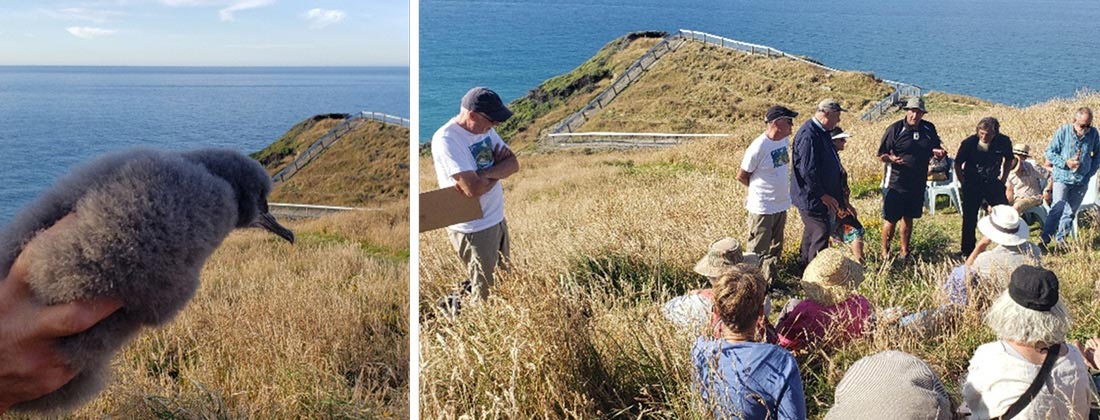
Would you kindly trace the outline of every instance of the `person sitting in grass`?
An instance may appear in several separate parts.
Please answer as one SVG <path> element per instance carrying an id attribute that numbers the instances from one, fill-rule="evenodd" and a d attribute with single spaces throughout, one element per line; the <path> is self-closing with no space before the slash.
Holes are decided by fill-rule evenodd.
<path id="1" fill-rule="evenodd" d="M 834 403 L 825 416 L 825 420 L 852 420 L 875 419 L 908 420 L 950 420 L 954 419 L 951 399 L 944 385 L 928 364 L 912 355 L 894 349 L 861 358 L 850 367 L 836 387 Z"/>
<path id="2" fill-rule="evenodd" d="M 780 345 L 792 351 L 801 351 L 811 344 L 838 345 L 863 334 L 873 313 L 870 302 L 863 296 L 855 292 L 864 277 L 863 266 L 836 248 L 829 248 L 821 251 L 803 273 L 802 284 L 807 300 L 792 299 L 785 306 L 776 327 Z"/>
<path id="3" fill-rule="evenodd" d="M 943 283 L 943 290 L 948 301 L 935 309 L 931 309 L 904 316 L 898 323 L 903 326 L 927 330 L 950 321 L 976 298 L 980 298 L 977 304 L 979 308 L 986 306 L 990 300 L 1004 290 L 1012 273 L 1022 265 L 1041 266 L 1039 247 L 1028 241 L 1029 227 L 1012 206 L 1006 205 L 992 206 L 989 213 L 976 223 L 983 236 L 977 243 L 974 250 L 963 264 L 954 268 Z M 994 243 L 998 246 L 989 250 Z M 975 290 L 982 291 L 976 294 Z"/>
<path id="4" fill-rule="evenodd" d="M 1035 164 L 1028 161 L 1030 157 L 1030 146 L 1025 144 L 1014 144 L 1012 168 L 1006 178 L 1006 197 L 1011 205 L 1020 213 L 1041 205 L 1045 201 L 1044 197 L 1049 195 L 1053 185 L 1050 181 L 1050 173 L 1044 166 Z"/>
<path id="5" fill-rule="evenodd" d="M 1039 247 L 1029 242 L 1029 227 L 1012 206 L 1006 205 L 998 205 L 991 208 L 989 214 L 977 222 L 978 230 L 984 235 L 968 258 L 966 264 L 975 270 L 982 279 L 993 282 L 1002 291 L 1013 271 L 1022 264 L 1041 266 Z M 1000 246 L 990 250 L 989 246 L 994 243 Z"/>
<path id="6" fill-rule="evenodd" d="M 848 172 L 841 164 L 841 185 L 843 193 L 838 199 L 838 206 L 835 215 L 831 215 L 832 233 L 833 238 L 850 246 L 857 262 L 862 266 L 864 262 L 864 227 L 857 218 L 858 212 L 850 203 L 851 192 L 848 182 Z M 837 152 L 845 150 L 846 143 L 851 134 L 845 132 L 839 127 L 835 127 L 829 132 Z"/>
<path id="7" fill-rule="evenodd" d="M 1070 326 L 1069 312 L 1059 297 L 1059 282 L 1054 272 L 1038 267 L 1023 265 L 1012 272 L 1007 290 L 998 297 L 985 315 L 985 322 L 993 331 L 999 340 L 978 346 L 970 360 L 966 378 L 961 386 L 963 401 L 971 412 L 974 419 L 986 419 L 1004 416 L 1019 419 L 1070 419 L 1083 420 L 1088 418 L 1091 394 L 1091 384 L 1084 359 L 1079 349 L 1064 342 Z M 1029 387 L 1036 381 L 1041 385 L 1028 394 Z"/>
<path id="8" fill-rule="evenodd" d="M 806 419 L 805 397 L 797 360 L 786 350 L 773 344 L 762 343 L 765 317 L 763 307 L 767 284 L 760 270 L 745 264 L 738 264 L 717 278 L 714 285 L 714 307 L 719 319 L 720 337 L 699 337 L 692 350 L 692 361 L 694 365 L 696 383 L 703 399 L 719 419 L 737 418 L 747 420 L 778 419 Z"/>
<path id="9" fill-rule="evenodd" d="M 683 295 L 671 299 L 663 306 L 663 313 L 666 318 L 679 327 L 687 329 L 695 329 L 714 324 L 717 320 L 713 310 L 713 286 L 715 281 L 721 274 L 735 266 L 743 263 L 759 268 L 762 260 L 754 253 L 744 253 L 740 241 L 729 237 L 711 243 L 706 254 L 697 263 L 694 268 L 695 272 L 707 278 L 710 288 L 692 290 Z M 765 302 L 765 313 L 767 313 L 769 303 Z"/>

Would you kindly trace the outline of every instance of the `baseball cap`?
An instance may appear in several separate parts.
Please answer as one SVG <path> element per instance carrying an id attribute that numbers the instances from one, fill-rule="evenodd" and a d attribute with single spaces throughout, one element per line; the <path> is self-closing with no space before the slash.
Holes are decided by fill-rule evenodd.
<path id="1" fill-rule="evenodd" d="M 765 119 L 765 123 L 769 123 L 777 119 L 782 118 L 789 118 L 793 119 L 799 115 L 798 113 L 780 105 L 773 105 L 767 110 Z"/>
<path id="2" fill-rule="evenodd" d="M 490 89 L 483 87 L 476 87 L 469 90 L 462 98 L 461 106 L 466 109 L 471 111 L 484 113 L 496 123 L 501 123 L 509 119 L 514 114 L 503 103 L 497 93 Z"/>
<path id="3" fill-rule="evenodd" d="M 820 102 L 817 107 L 817 111 L 834 112 L 846 112 L 847 110 L 843 108 L 836 100 L 829 98 L 830 99 L 825 99 Z"/>

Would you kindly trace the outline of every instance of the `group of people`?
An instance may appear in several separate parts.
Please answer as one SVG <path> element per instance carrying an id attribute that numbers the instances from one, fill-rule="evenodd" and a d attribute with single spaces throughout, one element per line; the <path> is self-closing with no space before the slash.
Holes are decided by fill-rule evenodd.
<path id="1" fill-rule="evenodd" d="M 838 126 L 844 109 L 835 99 L 821 100 L 812 116 L 795 131 L 794 120 L 799 114 L 784 106 L 774 105 L 765 112 L 765 131 L 748 145 L 736 178 L 747 187 L 748 236 L 745 248 L 737 238 L 724 238 L 712 243 L 694 268 L 711 286 L 675 298 L 664 305 L 665 317 L 686 329 L 701 332 L 691 354 L 702 396 L 720 418 L 806 418 L 806 403 L 796 355 L 856 340 L 874 328 L 919 328 L 948 321 L 969 306 L 985 312 L 985 321 L 999 338 L 976 349 L 961 387 L 962 404 L 956 405 L 933 370 L 917 357 L 895 350 L 865 357 L 851 367 L 839 385 L 827 418 L 955 418 L 961 413 L 976 418 L 1061 418 L 1086 419 L 1095 397 L 1088 368 L 1098 368 L 1100 338 L 1083 345 L 1066 344 L 1069 319 L 1054 272 L 1041 268 L 1041 251 L 1028 241 L 1029 228 L 1020 213 L 1043 203 L 1043 191 L 1050 192 L 1052 204 L 1041 239 L 1063 241 L 1089 179 L 1100 166 L 1100 144 L 1087 107 L 1076 111 L 1074 122 L 1060 128 L 1045 154 L 1054 174 L 1050 182 L 1043 167 L 1028 161 L 1030 148 L 1012 143 L 992 117 L 980 120 L 973 135 L 963 141 L 952 165 L 934 124 L 923 119 L 927 111 L 921 98 L 908 99 L 904 118 L 887 127 L 876 156 L 884 163 L 881 258 L 888 261 L 895 231 L 900 237 L 899 260 L 909 260 L 914 220 L 922 216 L 929 172 L 945 161 L 961 183 L 963 207 L 962 263 L 942 283 L 944 300 L 939 307 L 902 316 L 903 308 L 878 309 L 857 291 L 864 277 L 863 227 L 851 199 L 846 170 L 839 155 L 851 136 Z M 484 217 L 448 227 L 449 239 L 468 270 L 462 286 L 440 304 L 455 314 L 462 297 L 487 298 L 496 268 L 507 268 L 509 242 L 500 181 L 518 171 L 518 161 L 493 128 L 512 115 L 493 91 L 478 87 L 465 94 L 459 114 L 434 134 L 431 149 L 440 187 L 454 186 L 465 196 L 479 199 Z M 768 292 L 777 276 L 788 212 L 793 204 L 805 226 L 799 250 L 803 299 L 790 299 L 772 325 Z M 830 247 L 830 238 L 851 245 L 851 252 Z"/>
<path id="2" fill-rule="evenodd" d="M 889 351 L 866 357 L 852 366 L 836 390 L 836 400 L 825 418 L 1022 418 L 1084 419 L 1100 413 L 1089 369 L 1097 370 L 1097 339 L 1071 346 L 1066 340 L 1070 316 L 1060 299 L 1057 275 L 1041 267 L 1041 249 L 1029 241 L 1029 227 L 1019 214 L 1043 203 L 1045 191 L 1053 205 L 1043 226 L 1042 242 L 1063 241 L 1100 159 L 1090 108 L 1078 109 L 1073 122 L 1060 128 L 1045 153 L 1054 174 L 1049 182 L 1043 167 L 1028 161 L 1030 147 L 1012 144 L 993 117 L 982 118 L 972 135 L 963 141 L 951 167 L 961 183 L 963 227 L 961 255 L 966 259 L 942 281 L 944 302 L 936 308 L 903 316 L 904 308 L 875 309 L 870 301 L 856 291 L 863 278 L 862 227 L 851 204 L 847 178 L 840 156 L 849 135 L 836 126 L 844 109 L 833 100 L 824 100 L 789 141 L 796 112 L 775 105 L 765 113 L 766 131 L 748 146 L 737 179 L 748 187 L 748 253 L 740 255 L 739 243 L 731 237 L 714 243 L 697 267 L 710 266 L 706 274 L 712 286 L 670 300 L 663 309 L 667 318 L 688 330 L 706 325 L 691 352 L 701 393 L 719 418 L 805 418 L 805 398 L 795 357 L 809 347 L 825 349 L 853 340 L 873 328 L 905 328 L 920 330 L 951 322 L 968 307 L 985 312 L 985 321 L 999 339 L 976 349 L 961 387 L 962 402 L 956 407 L 942 383 L 924 362 L 903 352 Z M 901 233 L 901 260 L 908 260 L 914 219 L 921 217 L 931 162 L 949 160 L 933 124 L 922 119 L 927 112 L 922 100 L 913 97 L 905 105 L 906 117 L 886 128 L 877 156 L 884 163 L 882 257 L 887 260 L 894 231 Z M 798 261 L 805 268 L 801 282 L 805 299 L 791 299 L 771 326 L 767 293 L 782 246 L 785 212 L 793 203 L 805 226 Z M 852 245 L 851 255 L 829 245 L 829 236 Z"/>
<path id="3" fill-rule="evenodd" d="M 1086 419 L 1098 405 L 1090 369 L 1097 370 L 1100 363 L 1100 338 L 1084 344 L 1065 341 L 1070 325 L 1069 311 L 1060 297 L 1058 276 L 1040 266 L 1038 260 L 1004 258 L 1026 243 L 1027 225 L 1019 220 L 1011 206 L 997 206 L 978 223 L 979 229 L 992 235 L 983 239 L 1013 249 L 999 255 L 990 250 L 979 254 L 975 284 L 966 285 L 971 300 L 950 298 L 934 317 L 939 322 L 968 305 L 985 313 L 984 320 L 998 340 L 978 346 L 969 362 L 967 374 L 960 385 L 961 402 L 957 405 L 931 367 L 915 356 L 894 350 L 867 356 L 851 366 L 835 390 L 835 401 L 826 414 L 826 419 L 917 418 L 949 419 L 968 418 Z M 807 266 L 802 281 L 805 299 L 790 299 L 773 327 L 769 319 L 768 285 L 756 254 L 743 252 L 737 239 L 727 238 L 714 242 L 694 269 L 708 278 L 711 287 L 674 298 L 664 306 L 666 318 L 689 331 L 701 331 L 691 352 L 696 381 L 703 398 L 717 418 L 760 419 L 806 419 L 806 402 L 797 355 L 812 349 L 825 351 L 860 337 L 875 328 L 905 328 L 904 322 L 884 316 L 889 310 L 875 312 L 870 301 L 856 291 L 863 279 L 863 266 L 837 247 L 821 250 Z"/>
<path id="4" fill-rule="evenodd" d="M 914 220 L 922 217 L 927 181 L 952 169 L 961 184 L 962 227 L 960 257 L 964 259 L 976 254 L 976 230 L 979 212 L 998 205 L 1012 205 L 1019 214 L 1049 201 L 1051 208 L 1042 224 L 1041 244 L 1062 244 L 1081 205 L 1089 181 L 1100 166 L 1100 138 L 1092 124 L 1092 110 L 1086 107 L 1076 111 L 1073 122 L 1059 127 L 1044 154 L 1052 170 L 1030 161 L 1030 145 L 1014 145 L 1009 137 L 1000 132 L 1000 124 L 994 117 L 981 118 L 973 134 L 962 141 L 952 165 L 934 124 L 924 119 L 927 110 L 922 98 L 913 97 L 904 104 L 905 117 L 886 128 L 876 155 L 884 165 L 882 207 L 881 260 L 888 261 L 895 232 L 900 236 L 899 261 L 909 260 Z M 762 257 L 764 277 L 770 282 L 775 280 L 776 267 L 782 248 L 787 211 L 792 204 L 797 209 L 804 227 L 799 250 L 798 264 L 804 268 L 833 238 L 850 245 L 857 261 L 864 263 L 863 228 L 852 205 L 845 167 L 840 156 L 850 135 L 837 126 L 845 109 L 833 99 L 821 100 L 814 114 L 789 139 L 798 113 L 777 104 L 765 113 L 766 130 L 748 145 L 736 178 L 748 188 L 745 207 L 748 213 L 748 249 Z"/>

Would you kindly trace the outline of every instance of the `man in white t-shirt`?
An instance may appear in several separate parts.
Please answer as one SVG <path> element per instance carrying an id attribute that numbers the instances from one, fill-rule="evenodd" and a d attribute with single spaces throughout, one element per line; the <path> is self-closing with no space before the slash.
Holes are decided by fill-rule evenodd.
<path id="1" fill-rule="evenodd" d="M 778 259 L 782 251 L 787 211 L 791 205 L 789 169 L 790 158 L 789 145 L 789 137 L 793 128 L 793 119 L 799 114 L 778 104 L 768 109 L 765 116 L 766 131 L 750 143 L 744 156 L 736 179 L 748 187 L 745 207 L 748 211 L 748 223 L 749 237 L 747 243 L 747 250 L 761 256 L 763 274 L 770 284 L 776 280 Z"/>
<path id="2" fill-rule="evenodd" d="M 486 299 L 494 282 L 493 273 L 498 264 L 506 266 L 509 256 L 509 237 L 504 215 L 503 192 L 499 181 L 517 172 L 520 166 L 516 157 L 493 128 L 511 117 L 512 113 L 493 90 L 482 87 L 475 87 L 466 93 L 462 99 L 460 112 L 435 132 L 432 139 L 431 150 L 438 182 L 440 188 L 455 186 L 466 196 L 479 198 L 483 214 L 483 218 L 448 226 L 447 231 L 452 245 L 467 268 L 467 276 L 457 294 L 447 300 L 448 309 L 457 311 L 459 296 L 469 293 L 481 300 Z"/>

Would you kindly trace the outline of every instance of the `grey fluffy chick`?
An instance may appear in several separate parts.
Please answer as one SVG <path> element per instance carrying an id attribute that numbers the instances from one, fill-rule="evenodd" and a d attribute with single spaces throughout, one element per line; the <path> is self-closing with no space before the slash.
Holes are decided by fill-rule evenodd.
<path id="1" fill-rule="evenodd" d="M 58 414 L 75 408 L 97 394 L 105 382 L 111 357 L 145 325 L 158 326 L 172 319 L 195 294 L 204 261 L 234 228 L 260 226 L 293 243 L 294 235 L 269 214 L 266 198 L 273 185 L 261 164 L 232 150 L 208 149 L 182 153 L 137 149 L 107 155 L 72 171 L 26 208 L 0 233 L 0 272 L 6 277 L 18 255 L 26 248 L 29 265 L 27 283 L 43 303 L 54 304 L 95 297 L 115 297 L 123 303 L 122 308 L 87 331 L 60 339 L 59 349 L 79 373 L 68 385 L 36 400 L 17 405 L 14 409 Z M 74 211 L 77 217 L 62 235 L 52 235 L 25 247 L 35 235 Z"/>

